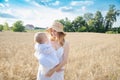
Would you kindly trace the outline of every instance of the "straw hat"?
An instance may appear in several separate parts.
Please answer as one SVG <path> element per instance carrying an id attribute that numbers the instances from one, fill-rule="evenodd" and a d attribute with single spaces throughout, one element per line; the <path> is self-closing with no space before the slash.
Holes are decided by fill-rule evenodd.
<path id="1" fill-rule="evenodd" d="M 48 33 L 50 30 L 51 29 L 53 29 L 57 31 L 58 32 L 63 32 L 64 34 L 64 30 L 63 30 L 64 28 L 63 24 L 62 24 L 59 22 L 56 21 L 52 24 L 53 25 L 48 28 L 47 29 Z"/>

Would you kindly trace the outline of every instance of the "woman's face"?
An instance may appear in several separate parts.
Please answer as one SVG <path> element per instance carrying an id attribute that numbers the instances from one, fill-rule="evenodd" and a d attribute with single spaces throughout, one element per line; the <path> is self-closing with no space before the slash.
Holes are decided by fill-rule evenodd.
<path id="1" fill-rule="evenodd" d="M 58 37 L 57 31 L 53 29 L 51 29 L 51 35 L 54 37 Z"/>

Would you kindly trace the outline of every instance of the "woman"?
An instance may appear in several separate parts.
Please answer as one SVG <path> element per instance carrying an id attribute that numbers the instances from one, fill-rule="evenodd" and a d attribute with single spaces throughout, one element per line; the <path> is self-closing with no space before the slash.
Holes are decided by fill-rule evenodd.
<path id="1" fill-rule="evenodd" d="M 67 62 L 69 50 L 69 43 L 64 39 L 66 38 L 64 38 L 66 34 L 64 33 L 63 28 L 64 28 L 62 24 L 59 22 L 55 21 L 51 27 L 47 29 L 47 30 L 50 35 L 50 42 L 52 46 L 53 46 L 56 51 L 56 53 L 59 59 L 60 63 L 49 71 L 46 75 L 46 77 L 51 77 L 52 80 L 64 80 L 64 66 Z"/>

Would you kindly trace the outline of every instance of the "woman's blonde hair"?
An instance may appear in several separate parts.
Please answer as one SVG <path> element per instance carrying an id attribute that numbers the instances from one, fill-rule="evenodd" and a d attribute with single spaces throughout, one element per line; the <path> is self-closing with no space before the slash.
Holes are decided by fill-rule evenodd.
<path id="1" fill-rule="evenodd" d="M 61 46 L 63 46 L 65 41 L 65 38 L 64 38 L 66 34 L 65 34 L 62 32 L 57 32 L 59 36 L 58 38 L 58 42 L 59 42 Z"/>
<path id="2" fill-rule="evenodd" d="M 64 27 L 63 24 L 57 21 L 53 21 L 55 22 L 48 28 L 47 29 L 46 31 L 49 33 L 50 33 L 51 37 L 50 36 L 51 40 L 56 40 L 56 38 L 52 36 L 52 32 L 51 34 L 52 29 L 56 30 L 57 34 L 58 32 L 58 36 L 57 40 L 60 44 L 62 47 L 64 45 L 65 39 L 64 40 L 65 35 L 66 35 L 64 31 Z"/>

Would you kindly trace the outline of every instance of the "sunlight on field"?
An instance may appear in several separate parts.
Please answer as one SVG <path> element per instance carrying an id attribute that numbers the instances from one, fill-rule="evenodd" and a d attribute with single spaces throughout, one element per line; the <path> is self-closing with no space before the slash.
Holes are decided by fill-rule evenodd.
<path id="1" fill-rule="evenodd" d="M 65 74 L 65 80 L 120 80 L 120 34 L 108 34 L 90 33 L 67 33 L 69 34 L 65 37 L 69 40 L 70 44 L 70 50 L 68 64 L 64 67 L 66 67 Z M 27 32 L 22 33 L 12 32 L 0 32 L 0 80 L 35 80 L 36 78 L 37 71 L 38 65 L 37 61 L 33 54 L 34 54 L 34 48 L 33 37 L 34 33 L 33 32 L 25 33 Z"/>

